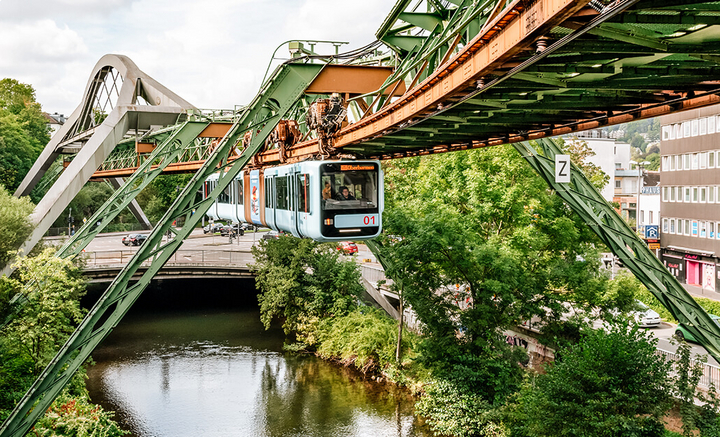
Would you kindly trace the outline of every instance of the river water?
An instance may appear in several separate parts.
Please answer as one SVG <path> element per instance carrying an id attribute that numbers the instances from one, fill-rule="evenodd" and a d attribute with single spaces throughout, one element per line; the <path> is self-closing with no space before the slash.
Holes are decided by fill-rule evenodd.
<path id="1" fill-rule="evenodd" d="M 266 331 L 260 322 L 257 305 L 232 305 L 222 307 L 161 309 L 156 306 L 131 312 L 92 355 L 96 363 L 89 371 L 88 387 L 92 400 L 117 413 L 116 419 L 137 437 L 223 436 L 266 436 L 270 437 L 331 436 L 335 437 L 432 436 L 431 432 L 413 416 L 413 400 L 403 391 L 367 380 L 357 373 L 311 356 L 283 353 L 281 349 L 286 337 L 278 326 Z"/>

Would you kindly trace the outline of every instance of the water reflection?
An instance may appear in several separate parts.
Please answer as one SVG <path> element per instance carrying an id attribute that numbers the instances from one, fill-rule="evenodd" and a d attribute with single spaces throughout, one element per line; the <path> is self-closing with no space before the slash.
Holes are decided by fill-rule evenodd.
<path id="1" fill-rule="evenodd" d="M 89 387 L 93 400 L 117 411 L 119 420 L 138 437 L 153 436 L 315 436 L 431 436 L 412 416 L 412 401 L 402 392 L 365 381 L 349 370 L 334 366 L 310 356 L 285 355 L 279 351 L 285 336 L 280 329 L 263 330 L 256 309 L 229 312 L 201 313 L 143 314 L 129 316 L 93 355 L 97 364 L 90 371 Z"/>

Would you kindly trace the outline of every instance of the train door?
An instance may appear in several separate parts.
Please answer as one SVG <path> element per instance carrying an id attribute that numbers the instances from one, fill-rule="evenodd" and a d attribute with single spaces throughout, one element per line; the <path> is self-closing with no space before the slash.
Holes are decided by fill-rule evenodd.
<path id="1" fill-rule="evenodd" d="M 312 219 L 311 219 L 310 184 L 310 175 L 307 173 L 297 172 L 294 178 L 296 189 L 295 203 L 296 207 L 295 211 L 296 215 L 296 229 L 299 235 L 304 236 L 308 236 L 308 226 Z"/>
<path id="2" fill-rule="evenodd" d="M 271 228 L 277 230 L 277 204 L 276 197 L 277 185 L 276 174 L 268 174 L 266 171 L 264 180 L 265 192 L 264 190 L 265 195 L 264 200 L 265 200 L 264 217 L 265 224 Z"/>
<path id="3" fill-rule="evenodd" d="M 236 222 L 241 223 L 246 221 L 245 217 L 244 208 L 244 179 L 242 173 L 233 181 L 234 189 L 234 202 L 235 214 Z"/>

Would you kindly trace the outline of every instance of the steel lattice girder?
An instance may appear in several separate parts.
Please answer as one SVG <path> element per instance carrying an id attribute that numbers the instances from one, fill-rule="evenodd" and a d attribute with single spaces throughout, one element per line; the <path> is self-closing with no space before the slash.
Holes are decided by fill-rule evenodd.
<path id="1" fill-rule="evenodd" d="M 132 200 L 164 170 L 166 166 L 175 161 L 188 147 L 193 145 L 193 141 L 210 123 L 206 121 L 188 121 L 180 125 L 176 126 L 176 130 L 163 141 L 124 183 L 93 215 L 63 246 L 55 255 L 59 257 L 76 256 L 124 209 L 129 205 Z"/>
<path id="2" fill-rule="evenodd" d="M 578 168 L 572 164 L 571 183 L 555 183 L 555 156 L 563 153 L 552 139 L 539 139 L 536 144 L 540 152 L 528 142 L 521 142 L 513 144 L 516 149 L 562 199 L 583 219 L 622 262 L 672 314 L 678 321 L 682 323 L 716 360 L 720 361 L 720 328 L 649 249 L 645 243 L 626 223 Z"/>
<path id="3" fill-rule="evenodd" d="M 83 321 L 18 404 L 0 429 L 0 437 L 22 437 L 51 404 L 73 375 L 100 342 L 110 333 L 149 284 L 156 273 L 175 252 L 219 195 L 261 147 L 280 119 L 290 111 L 307 86 L 323 68 L 323 64 L 285 64 L 278 69 L 235 124 L 202 167 L 192 178 L 147 239 L 90 311 Z M 208 176 L 219 170 L 221 174 L 216 187 L 204 200 L 196 201 L 196 194 Z M 227 158 L 229 153 L 248 131 L 252 131 L 252 141 L 239 157 L 228 165 Z M 144 262 L 152 263 L 139 280 L 130 285 L 133 276 Z M 185 224 L 178 230 L 172 229 L 172 223 L 179 218 L 185 218 Z M 163 238 L 168 231 L 174 232 L 174 238 L 164 243 Z"/>

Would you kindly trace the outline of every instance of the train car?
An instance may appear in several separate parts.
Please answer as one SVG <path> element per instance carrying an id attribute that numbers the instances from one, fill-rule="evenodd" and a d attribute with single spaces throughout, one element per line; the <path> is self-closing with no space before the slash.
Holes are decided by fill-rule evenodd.
<path id="1" fill-rule="evenodd" d="M 218 197 L 207 213 L 210 218 L 228 220 L 236 223 L 245 222 L 265 226 L 277 231 L 284 231 L 298 237 L 305 237 L 320 241 L 357 240 L 375 238 L 382 230 L 382 213 L 384 205 L 383 176 L 379 161 L 358 161 L 339 160 L 335 161 L 309 161 L 257 170 L 243 171 Z M 218 175 L 214 174 L 206 180 L 203 195 L 207 196 L 217 185 Z"/>

